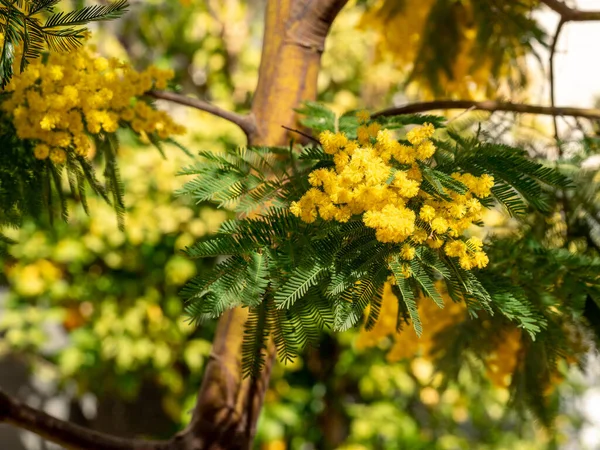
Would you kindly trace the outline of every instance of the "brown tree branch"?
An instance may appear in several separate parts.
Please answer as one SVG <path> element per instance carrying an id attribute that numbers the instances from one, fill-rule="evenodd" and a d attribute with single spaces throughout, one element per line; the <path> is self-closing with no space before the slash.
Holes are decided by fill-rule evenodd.
<path id="1" fill-rule="evenodd" d="M 568 116 L 581 117 L 591 119 L 600 119 L 600 109 L 585 108 L 545 106 L 516 103 L 492 101 L 493 100 L 482 101 L 460 100 L 438 100 L 434 101 L 413 103 L 380 111 L 372 115 L 372 117 L 380 117 L 404 114 L 421 113 L 435 110 L 456 109 L 471 109 L 493 112 L 499 111 L 521 113 L 556 116 Z"/>
<path id="2" fill-rule="evenodd" d="M 232 112 L 221 108 L 208 102 L 198 99 L 182 95 L 177 93 L 164 91 L 151 91 L 146 94 L 157 99 L 165 100 L 194 108 L 211 113 L 216 116 L 224 119 L 239 126 L 249 139 L 255 132 L 256 128 L 254 119 L 252 115 L 244 115 Z"/>
<path id="3" fill-rule="evenodd" d="M 578 21 L 595 21 L 600 20 L 600 11 L 587 11 L 575 9 L 570 7 L 561 0 L 541 0 L 541 2 L 560 15 L 563 22 Z"/>
<path id="4" fill-rule="evenodd" d="M 149 441 L 133 439 L 125 439 L 91 430 L 72 423 L 55 418 L 42 411 L 33 408 L 15 399 L 0 389 L 0 423 L 6 423 L 35 433 L 47 440 L 72 450 L 171 450 L 175 448 L 172 441 Z"/>
<path id="5" fill-rule="evenodd" d="M 573 21 L 593 21 L 600 20 L 600 11 L 585 11 L 572 8 L 561 0 L 541 0 L 541 2 L 560 15 L 560 20 L 557 25 L 550 48 L 549 63 L 550 98 L 551 106 L 555 108 L 555 70 L 554 61 L 557 43 L 562 29 L 565 23 Z M 554 133 L 556 141 L 559 142 L 559 137 L 557 119 L 557 115 L 553 116 Z M 558 144 L 559 157 L 562 152 L 560 144 Z"/>
<path id="6" fill-rule="evenodd" d="M 556 49 L 557 44 L 560 33 L 565 23 L 566 23 L 564 17 L 561 17 L 556 29 L 551 46 L 550 50 L 549 61 L 549 71 L 550 93 L 550 99 L 551 107 L 555 107 L 555 78 L 554 61 Z M 555 114 L 553 117 L 554 133 L 558 146 L 559 156 L 561 152 L 561 147 L 559 143 L 559 137 L 557 120 L 557 116 Z"/>

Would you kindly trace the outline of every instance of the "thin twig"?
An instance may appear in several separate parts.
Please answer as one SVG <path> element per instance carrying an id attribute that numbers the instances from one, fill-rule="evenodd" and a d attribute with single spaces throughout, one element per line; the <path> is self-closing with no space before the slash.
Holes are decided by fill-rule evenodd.
<path id="1" fill-rule="evenodd" d="M 562 16 L 556 28 L 550 50 L 549 61 L 549 71 L 550 93 L 550 99 L 551 107 L 555 108 L 555 72 L 554 59 L 556 51 L 557 42 L 561 31 L 563 27 L 566 22 Z M 554 133 L 555 137 L 558 147 L 559 157 L 562 153 L 562 149 L 559 141 L 559 137 L 557 120 L 557 116 L 555 114 L 553 117 Z"/>
<path id="2" fill-rule="evenodd" d="M 554 60 L 556 48 L 560 33 L 565 23 L 569 22 L 588 21 L 600 21 L 600 11 L 585 11 L 572 8 L 561 0 L 541 0 L 541 2 L 560 15 L 560 20 L 557 25 L 553 38 L 550 50 L 549 61 L 550 96 L 551 106 L 555 108 L 555 75 Z M 554 134 L 558 147 L 558 155 L 562 156 L 562 148 L 559 141 L 558 125 L 557 120 L 557 115 L 553 115 Z"/>
<path id="3" fill-rule="evenodd" d="M 473 106 L 460 113 L 458 115 L 447 121 L 446 125 L 448 125 L 453 122 L 457 120 L 461 117 L 476 109 L 477 108 L 473 107 Z"/>
<path id="4" fill-rule="evenodd" d="M 301 135 L 314 142 L 318 144 L 320 144 L 320 141 L 312 136 L 299 130 L 288 127 L 284 125 L 281 127 L 289 131 L 294 132 Z"/>
<path id="5" fill-rule="evenodd" d="M 165 100 L 194 108 L 211 113 L 216 116 L 224 119 L 239 126 L 244 132 L 249 137 L 256 132 L 256 125 L 254 119 L 251 115 L 243 115 L 230 111 L 221 108 L 208 102 L 198 99 L 171 92 L 163 91 L 151 91 L 146 94 L 157 99 Z"/>
<path id="6" fill-rule="evenodd" d="M 575 9 L 570 7 L 561 0 L 541 0 L 541 2 L 560 15 L 564 22 L 575 21 L 595 21 L 600 20 L 600 11 L 587 11 Z"/>
<path id="7" fill-rule="evenodd" d="M 570 116 L 581 117 L 591 119 L 600 119 L 600 109 L 567 107 L 559 107 L 532 105 L 519 103 L 499 102 L 490 100 L 486 101 L 456 100 L 439 100 L 435 101 L 413 103 L 380 111 L 372 115 L 373 117 L 399 115 L 404 114 L 421 113 L 435 110 L 458 109 L 467 109 L 472 108 L 476 110 L 488 111 L 492 112 L 499 111 L 556 116 Z"/>

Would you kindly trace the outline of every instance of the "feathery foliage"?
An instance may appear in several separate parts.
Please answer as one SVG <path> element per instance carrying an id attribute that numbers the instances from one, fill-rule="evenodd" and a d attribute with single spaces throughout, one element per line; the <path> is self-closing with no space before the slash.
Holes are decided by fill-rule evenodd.
<path id="1" fill-rule="evenodd" d="M 488 142 L 481 142 L 477 137 L 465 138 L 448 129 L 449 140 L 445 142 L 435 141 L 443 150 L 434 156 L 438 164 L 436 169 L 449 174 L 460 168 L 476 175 L 487 173 L 493 176 L 496 182 L 492 190 L 493 196 L 497 202 L 504 206 L 508 213 L 515 216 L 521 216 L 525 214 L 529 205 L 542 212 L 550 212 L 552 200 L 551 189 L 567 189 L 572 187 L 571 180 L 555 169 L 533 160 L 528 156 L 525 150 L 503 144 Z"/>
<path id="2" fill-rule="evenodd" d="M 109 201 L 106 189 L 98 180 L 94 169 L 88 160 L 73 153 L 68 154 L 66 165 L 56 165 L 49 160 L 39 160 L 34 157 L 33 149 L 34 145 L 31 141 L 18 139 L 10 121 L 0 111 L 0 146 L 2 153 L 0 160 L 0 226 L 18 227 L 24 216 L 40 216 L 44 211 L 48 211 L 51 222 L 58 210 L 65 221 L 68 217 L 61 180 L 65 170 L 70 174 L 68 178 L 72 196 L 81 199 L 83 206 L 87 208 L 86 199 L 86 186 L 90 187 L 97 194 Z"/>
<path id="3" fill-rule="evenodd" d="M 187 312 L 195 321 L 218 316 L 227 308 L 238 306 L 249 307 L 255 328 L 246 327 L 243 367 L 245 375 L 255 375 L 262 364 L 265 339 L 273 337 L 280 359 L 290 360 L 324 328 L 342 331 L 357 325 L 364 317 L 367 328 L 373 327 L 378 318 L 383 284 L 393 278 L 400 303 L 399 314 L 410 321 L 416 332 L 422 333 L 417 306 L 418 301 L 434 301 L 440 308 L 445 305 L 434 283 L 443 279 L 454 301 L 465 302 L 473 317 L 483 314 L 487 317 L 497 315 L 515 323 L 534 337 L 546 327 L 547 322 L 520 288 L 512 290 L 506 276 L 494 271 L 495 282 L 491 282 L 486 270 L 466 271 L 439 250 L 418 245 L 415 257 L 408 261 L 402 256 L 402 244 L 380 242 L 376 238 L 374 230 L 366 226 L 358 215 L 344 222 L 318 220 L 308 224 L 290 213 L 289 204 L 309 189 L 308 174 L 316 168 L 333 166 L 332 158 L 319 145 L 300 148 L 298 157 L 294 156 L 295 149 L 253 147 L 227 150 L 224 154 L 201 153 L 202 162 L 182 170 L 181 174 L 194 176 L 178 193 L 191 196 L 200 202 L 211 201 L 237 212 L 239 218 L 225 223 L 217 234 L 185 249 L 190 258 L 229 255 L 211 274 L 197 277 L 189 282 L 182 292 L 188 303 Z M 495 195 L 497 202 L 516 214 L 528 206 L 546 211 L 551 201 L 538 198 L 545 192 L 542 186 L 567 188 L 568 179 L 556 171 L 531 160 L 519 149 L 461 137 L 450 132 L 449 138 L 439 145 L 441 158 L 433 158 L 420 164 L 429 194 L 447 198 L 450 192 L 464 194 L 467 187 L 449 174 L 467 170 L 477 175 L 488 174 L 498 179 L 503 190 Z M 304 122 L 318 132 L 335 129 L 336 121 L 333 113 L 320 105 L 308 103 L 300 111 L 309 115 Z M 415 115 L 385 118 L 385 123 L 399 128 L 407 124 L 422 124 L 424 119 Z M 348 136 L 356 135 L 358 122 L 348 114 L 336 122 L 341 129 L 343 123 Z M 442 124 L 444 120 L 437 118 L 433 123 Z M 292 156 L 294 170 L 289 170 Z"/>

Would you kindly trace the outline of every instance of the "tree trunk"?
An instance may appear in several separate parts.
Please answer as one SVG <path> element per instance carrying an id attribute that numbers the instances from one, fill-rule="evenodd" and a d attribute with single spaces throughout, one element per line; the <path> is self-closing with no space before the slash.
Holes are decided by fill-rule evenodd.
<path id="1" fill-rule="evenodd" d="M 262 55 L 258 84 L 253 101 L 252 114 L 257 128 L 249 137 L 249 145 L 287 145 L 289 137 L 285 127 L 296 127 L 296 115 L 294 111 L 303 101 L 316 99 L 318 74 L 326 37 L 332 22 L 347 0 L 268 0 L 266 12 Z M 270 372 L 275 356 L 273 345 L 269 345 L 266 367 L 258 379 L 242 379 L 241 364 L 241 350 L 244 324 L 247 318 L 247 309 L 237 308 L 227 312 L 220 318 L 213 344 L 213 349 L 205 374 L 192 420 L 188 428 L 182 435 L 192 449 L 230 450 L 251 448 L 256 425 L 270 377 Z"/>

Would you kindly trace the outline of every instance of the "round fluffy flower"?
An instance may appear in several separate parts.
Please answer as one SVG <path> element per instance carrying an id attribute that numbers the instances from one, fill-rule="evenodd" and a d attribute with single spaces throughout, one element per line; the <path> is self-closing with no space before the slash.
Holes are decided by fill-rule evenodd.
<path id="1" fill-rule="evenodd" d="M 319 140 L 326 154 L 335 154 L 340 148 L 336 145 L 335 134 L 328 130 L 322 132 L 319 136 Z"/>
<path id="2" fill-rule="evenodd" d="M 482 198 L 489 196 L 491 192 L 491 189 L 494 185 L 494 178 L 487 174 L 483 174 L 476 182 L 472 189 L 471 189 L 474 194 L 479 197 Z"/>
<path id="3" fill-rule="evenodd" d="M 427 245 L 431 248 L 436 249 L 441 248 L 445 241 L 437 237 L 433 237 L 435 238 L 431 238 L 426 241 Z"/>
<path id="4" fill-rule="evenodd" d="M 48 157 L 50 153 L 50 149 L 48 145 L 44 144 L 37 144 L 34 149 L 34 156 L 38 159 L 42 160 L 47 158 Z"/>
<path id="5" fill-rule="evenodd" d="M 424 205 L 421 209 L 419 215 L 419 217 L 423 220 L 427 222 L 431 222 L 436 216 L 436 212 L 434 208 L 432 206 L 428 205 Z"/>
<path id="6" fill-rule="evenodd" d="M 451 257 L 461 257 L 467 255 L 467 245 L 463 241 L 459 240 L 455 240 L 450 242 L 449 242 L 444 246 L 444 250 L 447 255 Z"/>
<path id="7" fill-rule="evenodd" d="M 416 229 L 411 238 L 416 244 L 421 244 L 427 240 L 428 236 L 427 232 L 421 228 L 417 228 L 419 229 Z"/>
<path id="8" fill-rule="evenodd" d="M 413 211 L 407 208 L 391 205 L 387 205 L 380 211 L 367 211 L 362 218 L 366 226 L 376 229 L 376 238 L 382 242 L 402 242 L 411 235 L 414 230 L 414 225 L 415 215 Z"/>
<path id="9" fill-rule="evenodd" d="M 433 231 L 437 233 L 443 233 L 447 231 L 448 227 L 448 222 L 443 218 L 440 217 L 433 219 L 430 224 Z"/>
<path id="10" fill-rule="evenodd" d="M 400 254 L 401 258 L 405 260 L 412 260 L 415 256 L 415 252 L 416 254 L 415 248 L 414 248 L 407 244 L 404 244 L 401 249 Z"/>
<path id="11" fill-rule="evenodd" d="M 356 113 L 356 116 L 360 124 L 368 122 L 370 118 L 370 114 L 369 112 L 365 110 L 361 110 Z"/>
<path id="12" fill-rule="evenodd" d="M 432 124 L 425 124 L 422 126 L 416 127 L 409 131 L 406 136 L 409 142 L 414 145 L 418 145 L 427 139 L 434 135 L 435 130 Z"/>
<path id="13" fill-rule="evenodd" d="M 300 202 L 292 202 L 290 205 L 290 212 L 295 215 L 295 216 L 300 217 L 302 213 L 302 209 L 299 203 Z"/>
<path id="14" fill-rule="evenodd" d="M 359 126 L 357 130 L 357 135 L 358 141 L 360 145 L 368 145 L 370 142 L 370 135 L 368 130 L 366 126 Z"/>
<path id="15" fill-rule="evenodd" d="M 489 259 L 485 252 L 481 251 L 477 251 L 479 252 L 475 252 L 472 259 L 475 266 L 479 268 L 483 268 L 487 266 L 489 262 Z"/>
<path id="16" fill-rule="evenodd" d="M 415 197 L 419 193 L 420 187 L 420 182 L 413 180 L 409 179 L 407 172 L 403 171 L 397 171 L 394 176 L 393 186 L 398 189 L 398 192 L 402 197 L 409 198 Z"/>
<path id="17" fill-rule="evenodd" d="M 476 251 L 481 251 L 481 250 L 483 246 L 483 242 L 478 237 L 472 236 L 467 242 L 468 245 Z"/>
<path id="18" fill-rule="evenodd" d="M 462 268 L 466 270 L 471 270 L 475 265 L 472 258 L 467 255 L 466 255 L 459 258 L 459 263 Z"/>
<path id="19" fill-rule="evenodd" d="M 416 149 L 416 155 L 417 159 L 422 160 L 428 159 L 428 158 L 432 157 L 436 150 L 435 145 L 431 141 L 427 140 L 418 145 Z"/>
<path id="20" fill-rule="evenodd" d="M 50 158 L 53 163 L 58 164 L 64 164 L 66 161 L 66 153 L 63 149 L 59 148 L 52 148 L 50 152 Z"/>

